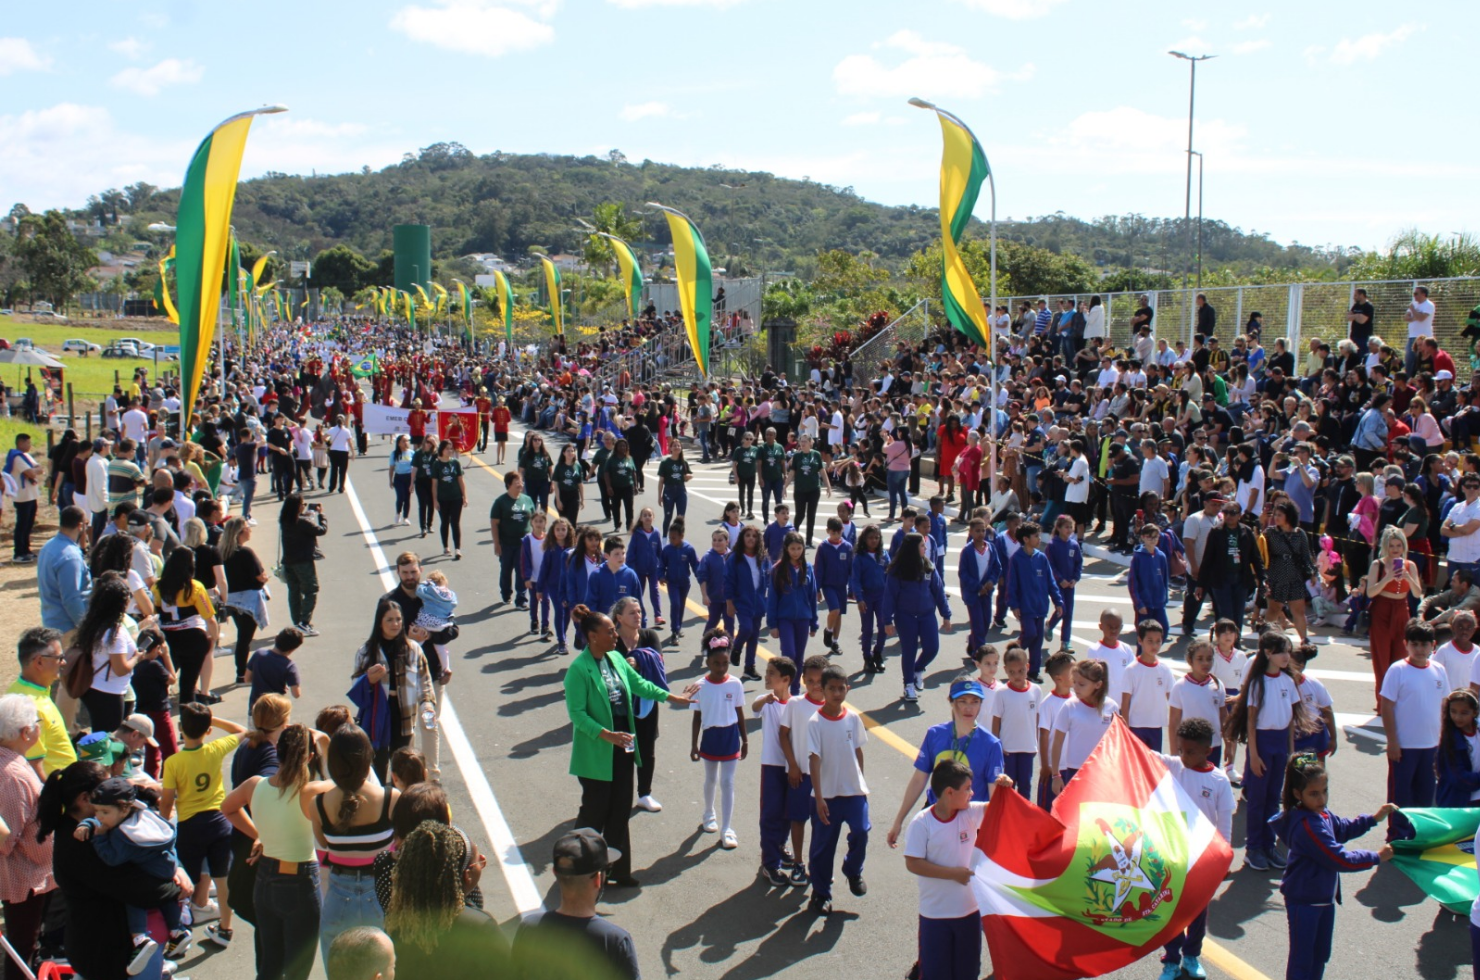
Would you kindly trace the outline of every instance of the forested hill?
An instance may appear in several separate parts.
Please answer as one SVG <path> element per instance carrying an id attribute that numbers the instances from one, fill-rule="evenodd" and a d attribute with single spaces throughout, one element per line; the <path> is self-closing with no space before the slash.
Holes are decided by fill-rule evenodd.
<path id="1" fill-rule="evenodd" d="M 638 217 L 649 246 L 667 245 L 669 235 L 661 217 L 643 205 L 654 200 L 687 212 L 702 229 L 716 265 L 726 264 L 732 274 L 782 269 L 807 274 L 818 250 L 835 248 L 876 253 L 884 264 L 895 268 L 939 235 L 935 209 L 881 205 L 858 197 L 851 188 L 776 177 L 768 173 L 629 162 L 621 153 L 583 157 L 494 153 L 478 157 L 458 144 L 436 144 L 381 170 L 308 177 L 273 174 L 241 183 L 233 221 L 242 240 L 296 259 L 342 243 L 372 258 L 391 246 L 391 227 L 399 222 L 431 224 L 435 256 L 444 259 L 475 252 L 495 253 L 514 262 L 525 258 L 531 245 L 557 252 L 579 252 L 585 237 L 577 219 L 590 219 L 597 205 L 616 201 Z M 1181 220 L 1128 216 L 1082 220 L 1058 215 L 1001 225 L 1003 237 L 1080 256 L 1104 273 L 1126 268 L 1172 269 L 1186 252 Z M 1204 223 L 1204 262 L 1211 267 L 1328 269 L 1346 256 L 1297 245 L 1288 247 L 1212 220 Z M 173 221 L 178 192 L 137 185 L 95 196 L 82 211 L 140 233 L 150 220 Z"/>

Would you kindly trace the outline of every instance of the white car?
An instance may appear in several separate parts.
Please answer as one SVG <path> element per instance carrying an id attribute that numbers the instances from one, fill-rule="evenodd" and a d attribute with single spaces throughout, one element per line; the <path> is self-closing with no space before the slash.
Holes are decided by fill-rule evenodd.
<path id="1" fill-rule="evenodd" d="M 62 348 L 62 352 L 74 351 L 85 353 L 100 352 L 102 348 L 99 344 L 89 342 L 83 339 L 71 339 L 63 341 Z"/>

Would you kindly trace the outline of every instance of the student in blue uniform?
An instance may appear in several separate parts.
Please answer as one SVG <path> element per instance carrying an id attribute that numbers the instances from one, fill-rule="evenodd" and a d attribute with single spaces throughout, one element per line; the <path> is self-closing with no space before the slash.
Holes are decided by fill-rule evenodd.
<path id="1" fill-rule="evenodd" d="M 882 532 L 877 525 L 870 524 L 860 532 L 858 545 L 853 556 L 849 587 L 851 597 L 856 602 L 861 619 L 860 639 L 866 673 L 882 673 L 884 669 L 884 651 L 886 636 L 882 614 L 882 605 L 888 559 L 883 549 Z"/>
<path id="2" fill-rule="evenodd" d="M 853 558 L 853 548 L 843 537 L 844 526 L 842 519 L 834 517 L 827 520 L 827 539 L 818 545 L 814 556 L 813 571 L 818 588 L 827 606 L 827 622 L 824 631 L 824 644 L 835 654 L 841 654 L 841 648 L 837 641 L 843 616 L 847 608 L 847 594 Z"/>
<path id="3" fill-rule="evenodd" d="M 807 638 L 816 634 L 818 626 L 817 605 L 819 589 L 812 567 L 806 561 L 805 542 L 800 533 L 792 531 L 785 540 L 783 558 L 773 569 L 766 599 L 766 623 L 772 637 L 780 640 L 781 653 L 796 662 L 804 662 Z"/>
<path id="4" fill-rule="evenodd" d="M 1137 622 L 1149 618 L 1160 622 L 1165 633 L 1170 628 L 1167 613 L 1169 578 L 1169 564 L 1167 556 L 1159 547 L 1161 532 L 1155 524 L 1147 522 L 1140 530 L 1140 544 L 1131 557 L 1127 583 L 1135 609 Z"/>
<path id="5" fill-rule="evenodd" d="M 766 598 L 770 588 L 771 565 L 763 552 L 760 531 L 753 526 L 744 526 L 738 535 L 736 548 L 727 560 L 726 570 L 728 603 L 727 608 L 736 625 L 735 643 L 731 648 L 732 665 L 740 665 L 744 658 L 743 680 L 760 680 L 755 670 L 759 639 L 766 607 Z"/>
<path id="6" fill-rule="evenodd" d="M 670 636 L 667 642 L 671 645 L 677 645 L 682 639 L 682 626 L 686 601 L 691 588 L 691 572 L 697 572 L 699 565 L 697 553 L 685 540 L 686 519 L 679 515 L 669 526 L 669 543 L 664 546 L 660 558 L 661 573 L 668 592 L 670 604 Z"/>
<path id="7" fill-rule="evenodd" d="M 658 585 L 662 572 L 663 535 L 654 527 L 655 514 L 651 507 L 643 507 L 631 535 L 627 553 L 629 566 L 639 577 L 638 601 L 643 608 L 643 627 L 647 626 L 648 614 L 643 595 L 645 589 L 649 591 L 654 625 L 661 628 L 665 622 L 662 616 Z"/>
<path id="8" fill-rule="evenodd" d="M 1043 653 L 1044 627 L 1050 604 L 1062 614 L 1063 600 L 1047 556 L 1037 548 L 1042 533 L 1038 524 L 1029 521 L 1018 528 L 1017 538 L 1020 548 L 1008 563 L 1007 588 L 1007 601 L 1020 623 L 1020 645 L 1028 650 L 1030 658 L 1029 676 L 1033 683 L 1041 683 L 1041 669 Z"/>
<path id="9" fill-rule="evenodd" d="M 550 618 L 552 605 L 551 596 L 538 592 L 538 580 L 544 573 L 547 516 L 544 511 L 535 511 L 530 518 L 530 532 L 523 537 L 520 544 L 520 575 L 529 594 L 530 635 L 543 632 L 543 638 L 547 640 L 552 638 Z"/>
<path id="10" fill-rule="evenodd" d="M 1286 906 L 1289 941 L 1286 976 L 1292 980 L 1321 980 L 1331 952 L 1337 905 L 1342 901 L 1339 874 L 1365 871 L 1393 857 L 1392 844 L 1385 844 L 1376 852 L 1344 848 L 1344 843 L 1369 832 L 1397 808 L 1391 803 L 1384 803 L 1374 814 L 1347 820 L 1328 812 L 1329 784 L 1325 768 L 1314 754 L 1299 754 L 1290 758 L 1285 770 L 1281 812 L 1269 818 L 1268 825 L 1286 844 L 1289 858 L 1280 887 Z"/>
<path id="11" fill-rule="evenodd" d="M 567 652 L 565 639 L 567 634 L 569 610 L 565 600 L 564 581 L 568 559 L 575 545 L 575 530 L 570 521 L 562 517 L 555 520 L 544 540 L 543 547 L 545 553 L 534 584 L 535 596 L 531 603 L 531 610 L 535 605 L 535 598 L 542 604 L 547 600 L 552 608 L 557 653 L 563 654 Z"/>
<path id="12" fill-rule="evenodd" d="M 967 651 L 977 650 L 985 641 L 987 632 L 992 620 L 992 602 L 993 592 L 1003 573 L 999 551 L 987 541 L 987 521 L 978 517 L 971 520 L 968 526 L 969 541 L 959 554 L 958 571 L 962 600 L 966 607 L 970 628 L 967 644 Z"/>
<path id="13" fill-rule="evenodd" d="M 721 528 L 714 531 L 711 536 L 712 546 L 699 561 L 695 574 L 701 589 L 701 600 L 708 610 L 705 629 L 710 630 L 722 621 L 726 632 L 733 634 L 735 618 L 733 607 L 728 602 L 728 576 L 729 534 Z"/>
<path id="14" fill-rule="evenodd" d="M 588 526 L 578 530 L 574 546 L 565 558 L 565 567 L 562 583 L 563 600 L 568 616 L 578 604 L 583 605 L 589 592 L 589 583 L 601 565 L 601 554 L 602 540 L 600 531 L 593 527 Z M 585 636 L 579 625 L 573 622 L 573 646 L 578 652 L 586 647 Z"/>
<path id="15" fill-rule="evenodd" d="M 889 548 L 889 554 L 891 561 L 897 556 L 906 536 L 915 532 L 916 522 L 919 512 L 913 507 L 907 507 L 902 510 L 900 526 L 896 530 L 890 541 Z"/>
<path id="16" fill-rule="evenodd" d="M 1009 511 L 1003 518 L 1003 527 L 1000 531 L 989 524 L 988 531 L 988 542 L 997 552 L 1004 579 L 997 593 L 995 606 L 993 628 L 1002 631 L 1006 630 L 1006 615 L 1008 608 L 1008 593 L 1005 579 L 1009 568 L 1011 559 L 1020 548 L 1017 538 L 1017 531 L 1022 522 L 1021 514 Z"/>
<path id="17" fill-rule="evenodd" d="M 789 506 L 779 502 L 775 509 L 775 518 L 765 529 L 763 535 L 764 547 L 769 560 L 773 564 L 780 560 L 786 534 L 796 530 L 789 520 Z"/>
<path id="18" fill-rule="evenodd" d="M 628 596 L 641 599 L 641 582 L 637 574 L 625 563 L 626 547 L 619 537 L 613 536 L 607 539 L 603 548 L 606 559 L 605 563 L 589 578 L 585 603 L 591 610 L 605 614 L 613 607 L 618 599 Z"/>
<path id="19" fill-rule="evenodd" d="M 1070 642 L 1076 587 L 1083 574 L 1083 554 L 1078 540 L 1075 535 L 1076 527 L 1073 516 L 1065 514 L 1055 519 L 1052 536 L 1047 547 L 1049 562 L 1063 599 L 1062 610 L 1055 612 L 1046 625 L 1046 635 L 1050 642 L 1056 624 L 1062 623 L 1060 652 L 1073 652 Z"/>
<path id="20" fill-rule="evenodd" d="M 935 550 L 938 555 L 945 555 L 948 544 L 948 523 L 945 514 L 945 499 L 938 495 L 930 498 L 929 505 L 930 537 L 936 546 Z"/>
<path id="21" fill-rule="evenodd" d="M 916 702 L 918 687 L 923 687 L 923 676 L 917 687 L 916 678 L 933 660 L 939 651 L 941 631 L 950 632 L 951 613 L 941 576 L 926 558 L 926 542 L 919 534 L 913 533 L 907 536 L 887 572 L 882 615 L 887 635 L 899 634 L 905 701 Z M 939 628 L 934 616 L 938 611 L 940 618 Z"/>
<path id="22" fill-rule="evenodd" d="M 838 504 L 837 513 L 838 518 L 842 524 L 842 537 L 850 546 L 856 550 L 859 527 L 852 521 L 854 506 L 851 501 L 843 501 Z"/>

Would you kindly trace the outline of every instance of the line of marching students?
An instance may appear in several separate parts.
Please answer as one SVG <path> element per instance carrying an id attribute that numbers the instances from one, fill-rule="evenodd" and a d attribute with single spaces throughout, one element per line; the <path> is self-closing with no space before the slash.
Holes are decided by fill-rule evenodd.
<path id="1" fill-rule="evenodd" d="M 1252 658 L 1238 649 L 1239 627 L 1227 619 L 1186 646 L 1187 671 L 1179 680 L 1159 657 L 1167 638 L 1165 564 L 1149 524 L 1131 590 L 1138 617 L 1135 647 L 1120 641 L 1124 621 L 1110 609 L 1100 615 L 1101 640 L 1075 661 L 1067 638 L 1083 562 L 1072 518 L 1060 517 L 1045 548 L 1040 527 L 1014 518 L 998 533 L 981 507 L 971 517 L 957 573 L 970 627 L 967 646 L 979 672 L 957 678 L 948 689 L 952 718 L 928 731 L 888 838 L 891 848 L 904 836 L 907 867 L 921 879 L 920 978 L 977 977 L 982 933 L 970 887 L 971 844 L 992 788 L 1007 785 L 1047 809 L 1093 751 L 1116 713 L 1163 761 L 1226 838 L 1231 838 L 1236 784 L 1246 800 L 1246 868 L 1282 871 L 1291 941 L 1288 977 L 1319 978 L 1329 957 L 1339 873 L 1368 869 L 1392 854 L 1344 847 L 1397 809 L 1391 802 L 1371 816 L 1345 820 L 1328 813 L 1325 760 L 1339 745 L 1328 691 L 1303 670 L 1315 647 L 1294 647 L 1282 632 L 1266 632 Z M 742 668 L 741 681 L 758 681 L 757 650 L 762 629 L 780 642 L 752 708 L 762 716 L 761 874 L 772 886 L 812 886 L 811 911 L 830 914 L 832 870 L 842 826 L 849 828 L 843 870 L 855 896 L 867 893 L 862 874 L 870 826 L 863 770 L 864 729 L 845 707 L 848 673 L 806 649 L 820 627 L 826 651 L 838 656 L 841 621 L 851 602 L 857 606 L 865 671 L 883 673 L 886 636 L 899 636 L 905 700 L 916 701 L 952 616 L 940 568 L 946 538 L 941 506 L 934 500 L 928 512 L 907 511 L 886 548 L 880 527 L 854 525 L 849 503 L 841 503 L 810 560 L 783 504 L 765 529 L 726 520 L 702 557 L 685 539 L 685 518 L 673 519 L 665 541 L 644 507 L 628 540 L 535 515 L 521 552 L 523 573 L 531 592 L 531 633 L 554 626 L 560 651 L 566 647 L 567 610 L 581 603 L 599 611 L 631 595 L 677 645 L 694 582 L 704 609 L 706 665 L 725 683 L 729 666 Z M 1449 691 L 1426 624 L 1409 627 L 1409 659 L 1390 670 L 1383 692 L 1395 804 L 1430 805 L 1463 805 L 1480 795 L 1480 748 L 1473 691 Z M 1200 961 L 1207 909 L 1163 951 L 1164 980 L 1207 975 Z M 1008 608 L 1020 622 L 1019 638 L 1001 653 L 984 642 L 989 625 L 1003 630 Z M 695 720 L 708 745 L 714 728 L 743 723 L 743 711 L 733 718 Z M 1061 649 L 1044 660 L 1044 643 L 1062 621 Z M 668 619 L 662 617 L 658 581 L 669 591 Z M 1242 778 L 1235 766 L 1238 744 L 1247 745 Z M 805 862 L 802 849 L 809 822 L 814 836 Z M 735 847 L 725 800 L 726 847 Z M 732 794 L 733 767 L 720 777 Z M 929 807 L 910 816 L 923 792 Z"/>

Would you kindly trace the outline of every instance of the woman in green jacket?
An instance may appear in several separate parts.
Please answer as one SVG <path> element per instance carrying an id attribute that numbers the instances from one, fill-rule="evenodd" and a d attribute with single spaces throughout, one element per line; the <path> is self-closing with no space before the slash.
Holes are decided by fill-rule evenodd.
<path id="1" fill-rule="evenodd" d="M 692 704 L 691 697 L 676 695 L 647 681 L 616 651 L 617 630 L 611 618 L 578 604 L 571 613 L 587 639 L 587 648 L 571 663 L 564 680 L 565 702 L 574 729 L 570 770 L 582 786 L 582 800 L 575 826 L 596 829 L 622 856 L 610 871 L 609 883 L 615 887 L 635 887 L 638 882 L 632 877 L 629 821 L 634 799 L 635 769 L 640 763 L 634 738 L 634 696 L 686 706 Z"/>

